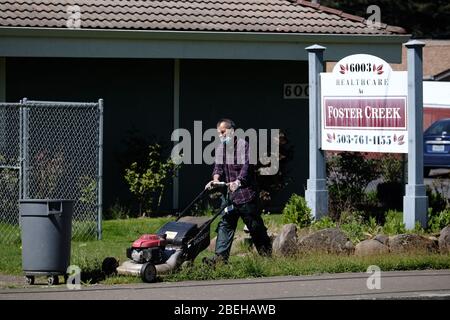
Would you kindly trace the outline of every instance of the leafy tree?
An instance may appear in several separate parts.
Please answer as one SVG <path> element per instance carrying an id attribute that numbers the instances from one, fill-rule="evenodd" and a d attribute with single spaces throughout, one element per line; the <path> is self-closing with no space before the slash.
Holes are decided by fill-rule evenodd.
<path id="1" fill-rule="evenodd" d="M 450 2 L 447 0 L 413 0 L 403 1 L 381 0 L 322 0 L 320 4 L 330 7 L 338 9 L 348 13 L 368 18 L 371 15 L 366 12 L 369 5 L 378 5 L 381 10 L 381 22 L 391 25 L 403 27 L 416 38 L 435 38 L 450 39 Z"/>

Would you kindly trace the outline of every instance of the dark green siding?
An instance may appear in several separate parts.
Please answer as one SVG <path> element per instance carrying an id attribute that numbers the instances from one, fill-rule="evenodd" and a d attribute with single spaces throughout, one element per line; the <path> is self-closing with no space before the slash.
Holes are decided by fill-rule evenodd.
<path id="1" fill-rule="evenodd" d="M 173 60 L 92 59 L 67 59 L 25 58 L 15 59 L 7 58 L 7 101 L 17 101 L 24 97 L 33 100 L 77 101 L 96 101 L 100 98 L 104 99 L 104 209 L 109 208 L 119 197 L 124 203 L 129 203 L 130 198 L 126 185 L 123 180 L 123 174 L 119 169 L 117 157 L 124 147 L 123 141 L 129 130 L 134 128 L 140 131 L 146 137 L 153 135 L 170 141 L 173 120 Z M 172 206 L 171 188 L 165 202 L 165 207 Z"/>
<path id="2" fill-rule="evenodd" d="M 106 210 L 118 199 L 129 206 L 131 199 L 116 157 L 124 148 L 123 141 L 130 129 L 136 129 L 147 138 L 154 136 L 170 144 L 170 138 L 173 128 L 173 60 L 137 59 L 97 59 L 7 58 L 6 69 L 7 78 L 6 83 L 7 101 L 16 102 L 24 97 L 35 100 L 78 101 L 95 101 L 103 97 L 105 106 L 104 129 L 104 206 Z M 307 83 L 307 66 L 306 62 L 270 61 L 181 60 L 180 127 L 193 131 L 193 120 L 202 120 L 204 130 L 215 126 L 220 117 L 231 117 L 241 128 L 278 128 L 286 131 L 291 142 L 294 146 L 294 158 L 290 166 L 290 173 L 294 181 L 276 202 L 281 205 L 292 192 L 304 193 L 308 170 L 308 100 L 283 100 L 283 83 Z M 184 165 L 180 173 L 180 205 L 184 206 L 208 181 L 212 168 L 207 165 Z M 170 209 L 172 205 L 171 185 L 164 196 L 163 209 Z"/>
<path id="3" fill-rule="evenodd" d="M 308 83 L 307 66 L 306 62 L 208 60 L 183 60 L 181 64 L 181 77 L 180 126 L 193 131 L 193 120 L 202 120 L 204 130 L 215 126 L 218 119 L 224 117 L 232 118 L 243 129 L 278 128 L 287 132 L 289 138 L 295 149 L 294 159 L 289 167 L 294 181 L 291 185 L 276 202 L 283 203 L 292 192 L 303 194 L 308 172 L 308 100 L 283 100 L 283 83 Z M 184 204 L 198 192 L 210 177 L 212 167 L 204 165 L 193 165 L 184 167 L 180 174 L 180 203 Z"/>

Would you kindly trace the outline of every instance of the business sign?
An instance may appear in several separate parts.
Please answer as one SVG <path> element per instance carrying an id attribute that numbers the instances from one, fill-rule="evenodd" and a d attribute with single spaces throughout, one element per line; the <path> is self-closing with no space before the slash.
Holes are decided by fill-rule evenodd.
<path id="1" fill-rule="evenodd" d="M 321 73 L 321 101 L 322 115 L 321 150 L 407 153 L 407 72 L 394 72 L 388 63 L 374 55 L 358 54 L 346 57 L 337 63 L 331 73 Z"/>

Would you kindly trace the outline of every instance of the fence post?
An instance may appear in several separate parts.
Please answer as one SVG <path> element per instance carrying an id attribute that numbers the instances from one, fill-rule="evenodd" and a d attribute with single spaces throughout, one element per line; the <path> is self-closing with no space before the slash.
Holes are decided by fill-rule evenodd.
<path id="1" fill-rule="evenodd" d="M 309 64 L 309 178 L 307 181 L 307 189 L 305 195 L 306 200 L 312 212 L 311 213 L 315 221 L 328 214 L 328 193 L 326 183 L 326 161 L 324 151 L 320 150 L 321 132 L 321 111 L 320 76 L 320 72 L 323 72 L 324 66 L 323 53 L 326 48 L 318 45 L 307 47 Z"/>
<path id="2" fill-rule="evenodd" d="M 102 216 L 103 204 L 102 197 L 103 191 L 102 193 L 103 186 L 102 188 L 103 182 L 103 99 L 99 99 L 98 103 L 99 113 L 99 134 L 98 159 L 99 163 L 98 164 L 98 209 L 97 232 L 97 236 L 98 240 L 102 240 Z"/>
<path id="3" fill-rule="evenodd" d="M 21 110 L 22 119 L 21 136 L 22 156 L 21 160 L 22 182 L 22 199 L 29 199 L 29 181 L 28 177 L 29 171 L 29 152 L 28 148 L 29 144 L 29 114 L 27 106 L 26 107 L 27 102 L 27 98 L 23 98 L 21 102 L 22 105 Z"/>
<path id="4" fill-rule="evenodd" d="M 24 198 L 23 197 L 23 161 L 24 157 L 23 146 L 22 140 L 23 142 L 23 109 L 22 100 L 20 101 L 19 114 L 19 157 L 18 161 L 19 171 L 19 200 Z M 19 218 L 19 222 L 20 224 L 20 220 Z"/>
<path id="5" fill-rule="evenodd" d="M 407 51 L 408 81 L 408 180 L 406 187 L 404 199 L 404 210 L 403 221 L 408 230 L 414 229 L 416 222 L 419 222 L 424 229 L 427 225 L 427 214 L 428 200 L 424 183 L 423 170 L 423 75 L 422 52 L 425 43 L 415 40 L 413 40 L 406 43 Z"/>

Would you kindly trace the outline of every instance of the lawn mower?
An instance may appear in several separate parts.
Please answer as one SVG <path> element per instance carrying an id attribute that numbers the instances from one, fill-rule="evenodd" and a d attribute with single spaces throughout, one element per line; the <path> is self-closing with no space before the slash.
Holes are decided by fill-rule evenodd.
<path id="1" fill-rule="evenodd" d="M 226 182 L 213 182 L 210 188 L 205 188 L 182 212 L 177 215 L 176 221 L 171 221 L 162 226 L 155 234 L 145 234 L 135 241 L 126 251 L 127 260 L 119 266 L 118 262 L 114 257 L 109 257 L 104 260 L 102 265 L 102 269 L 105 274 L 110 274 L 115 273 L 126 275 L 133 275 L 140 276 L 143 281 L 148 283 L 155 282 L 158 275 L 166 274 L 178 268 L 184 263 L 192 263 L 199 253 L 207 248 L 210 243 L 210 224 L 222 213 L 227 214 L 232 211 L 233 207 L 229 198 L 229 191 Z M 226 200 L 215 213 L 212 217 L 208 217 L 190 216 L 186 215 L 192 207 L 211 191 L 220 191 L 224 195 Z"/>

